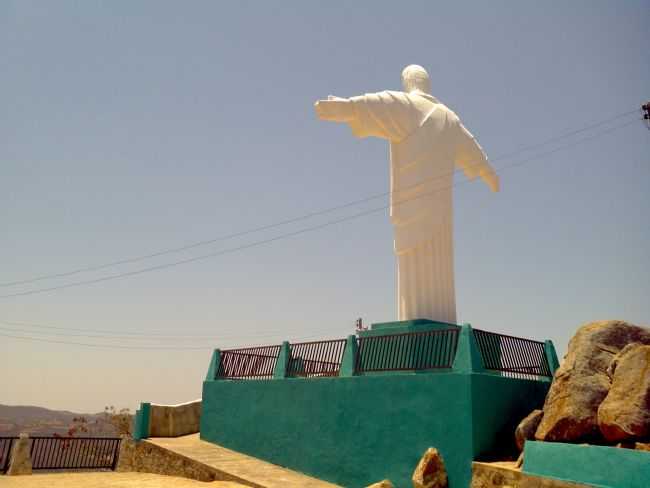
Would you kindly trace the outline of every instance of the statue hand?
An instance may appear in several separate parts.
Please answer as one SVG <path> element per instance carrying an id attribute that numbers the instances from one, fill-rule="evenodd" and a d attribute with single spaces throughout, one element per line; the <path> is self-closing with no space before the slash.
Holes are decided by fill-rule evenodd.
<path id="1" fill-rule="evenodd" d="M 488 185 L 492 192 L 498 192 L 500 184 L 498 175 L 491 169 L 488 171 L 481 171 L 480 174 L 481 179 Z"/>
<path id="2" fill-rule="evenodd" d="M 327 100 L 320 100 L 315 103 L 315 109 L 319 119 L 340 122 L 346 122 L 352 119 L 353 115 L 352 105 L 349 99 L 337 97 L 330 95 Z"/>

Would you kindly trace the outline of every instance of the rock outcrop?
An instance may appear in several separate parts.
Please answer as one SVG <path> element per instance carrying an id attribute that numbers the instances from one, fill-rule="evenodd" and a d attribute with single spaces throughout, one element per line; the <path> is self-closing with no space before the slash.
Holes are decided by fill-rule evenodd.
<path id="1" fill-rule="evenodd" d="M 544 414 L 542 410 L 537 409 L 532 412 L 520 422 L 515 431 L 515 440 L 517 447 L 520 451 L 524 449 L 524 444 L 526 440 L 533 440 L 535 437 L 535 433 L 542 419 Z"/>
<path id="2" fill-rule="evenodd" d="M 622 321 L 603 321 L 590 323 L 581 327 L 570 341 L 567 354 L 556 373 L 543 408 L 544 414 L 535 434 L 536 440 L 575 442 L 598 438 L 600 434 L 598 423 L 598 408 L 607 395 L 611 384 L 607 371 L 614 356 L 628 344 L 635 343 L 650 344 L 650 330 L 635 326 Z"/>
<path id="3" fill-rule="evenodd" d="M 636 442 L 635 445 L 635 449 L 638 450 L 646 451 L 650 452 L 650 443 L 646 443 Z"/>
<path id="4" fill-rule="evenodd" d="M 429 448 L 424 454 L 418 464 L 412 476 L 413 488 L 446 488 L 448 485 L 448 480 L 443 458 L 435 448 Z"/>
<path id="5" fill-rule="evenodd" d="M 642 439 L 650 437 L 650 345 L 644 345 L 636 343 L 627 345 L 614 358 L 608 370 L 612 383 L 608 393 L 598 409 L 598 425 L 605 440 L 613 442 L 636 439 Z"/>

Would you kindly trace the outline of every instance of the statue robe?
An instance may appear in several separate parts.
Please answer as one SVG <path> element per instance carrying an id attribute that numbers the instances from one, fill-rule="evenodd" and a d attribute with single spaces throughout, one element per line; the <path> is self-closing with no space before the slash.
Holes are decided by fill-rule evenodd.
<path id="1" fill-rule="evenodd" d="M 354 114 L 348 122 L 355 136 L 360 137 L 374 136 L 390 140 L 390 216 L 394 229 L 394 250 L 397 257 L 398 290 L 397 295 L 399 320 L 426 319 L 456 324 L 456 310 L 454 277 L 452 192 L 454 165 L 460 167 L 470 179 L 486 171 L 492 171 L 482 149 L 453 112 L 430 95 L 419 92 L 384 91 L 350 98 Z"/>

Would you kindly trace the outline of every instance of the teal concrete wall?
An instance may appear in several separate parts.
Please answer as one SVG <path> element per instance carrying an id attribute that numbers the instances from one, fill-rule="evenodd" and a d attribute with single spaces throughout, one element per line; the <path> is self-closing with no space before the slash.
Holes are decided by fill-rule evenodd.
<path id="1" fill-rule="evenodd" d="M 203 411 L 201 419 L 201 438 L 350 488 L 361 487 L 385 478 L 391 479 L 397 488 L 410 488 L 412 471 L 427 447 L 436 447 L 442 453 L 449 476 L 450 488 L 467 488 L 470 482 L 472 460 L 514 444 L 513 435 L 515 425 L 533 409 L 541 407 L 550 382 L 509 378 L 484 369 L 471 326 L 466 324 L 461 327 L 453 368 L 422 372 L 393 371 L 356 376 L 354 369 L 356 342 L 354 336 L 349 337 L 342 362 L 340 377 L 312 378 L 284 378 L 284 359 L 279 361 L 273 380 L 217 381 L 210 372 L 203 385 Z M 374 324 L 372 334 L 403 332 L 399 324 Z M 407 328 L 444 328 L 438 323 L 406 323 Z M 214 370 L 220 359 L 216 350 L 209 369 Z M 548 351 L 555 354 L 551 343 Z"/>
<path id="2" fill-rule="evenodd" d="M 369 337 L 386 335 L 399 333 L 414 332 L 423 332 L 435 330 L 439 330 L 453 328 L 458 328 L 458 325 L 441 322 L 437 322 L 426 319 L 417 319 L 413 320 L 377 323 L 372 324 L 370 329 L 358 333 L 359 337 Z"/>
<path id="3" fill-rule="evenodd" d="M 512 444 L 514 425 L 534 408 L 541 407 L 548 383 L 514 379 L 488 374 L 447 373 L 387 375 L 257 381 L 206 381 L 203 385 L 203 413 L 201 419 L 201 438 L 347 487 L 361 487 L 388 477 L 399 488 L 411 487 L 411 473 L 427 447 L 436 447 L 441 451 L 448 471 L 451 488 L 468 488 L 471 476 L 471 461 L 505 442 Z"/>
<path id="4" fill-rule="evenodd" d="M 144 439 L 149 437 L 150 427 L 150 414 L 151 404 L 148 402 L 141 402 L 140 409 L 136 410 L 134 417 L 134 425 L 133 432 L 132 436 L 135 441 L 139 440 Z"/>
<path id="5" fill-rule="evenodd" d="M 585 483 L 606 488 L 650 488 L 650 452 L 611 447 L 527 441 L 525 446 L 523 472 L 534 475 L 543 476 L 581 483 Z"/>
<path id="6" fill-rule="evenodd" d="M 542 406 L 550 385 L 550 381 L 537 381 L 509 378 L 491 373 L 471 374 L 473 433 L 473 447 L 474 459 L 479 459 L 487 454 L 513 454 L 515 449 L 514 438 L 514 431 L 519 422 L 533 410 Z"/>
<path id="7" fill-rule="evenodd" d="M 433 373 L 337 378 L 288 379 L 263 381 L 205 381 L 203 387 L 203 411 L 201 421 L 201 438 L 350 488 L 362 487 L 384 478 L 390 478 L 398 488 L 410 487 L 412 472 L 424 451 L 433 445 L 441 451 L 448 470 L 451 488 L 467 487 L 471 476 L 472 444 L 471 387 L 470 375 L 450 373 Z"/>

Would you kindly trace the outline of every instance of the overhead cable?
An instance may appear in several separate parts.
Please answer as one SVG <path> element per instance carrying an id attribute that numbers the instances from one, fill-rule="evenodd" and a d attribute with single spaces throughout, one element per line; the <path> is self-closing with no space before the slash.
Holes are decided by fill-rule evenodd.
<path id="1" fill-rule="evenodd" d="M 250 243 L 184 259 L 111 275 L 54 286 L 4 295 L 0 295 L 0 298 L 9 298 L 44 293 L 62 289 L 87 285 L 123 278 L 191 263 L 264 245 L 280 240 L 311 232 L 386 210 L 392 206 L 389 204 L 367 210 L 340 218 L 331 220 L 326 222 Z M 506 165 L 498 169 L 495 173 L 501 173 L 505 170 L 518 167 L 540 158 L 621 129 L 637 122 L 636 119 L 604 130 L 583 138 L 512 164 Z M 393 203 L 392 207 L 404 204 L 417 199 L 429 196 L 444 190 L 469 183 L 475 180 L 465 180 L 437 190 Z"/>
<path id="2" fill-rule="evenodd" d="M 65 272 L 46 274 L 31 278 L 2 283 L 0 283 L 0 287 L 7 287 L 27 284 L 44 280 L 62 278 L 86 272 L 92 272 L 116 266 L 137 262 L 212 244 L 295 223 L 351 207 L 393 194 L 407 191 L 411 188 L 431 179 L 437 179 L 449 176 L 463 170 L 458 169 L 450 173 L 435 176 L 421 181 L 414 185 L 392 192 L 388 191 L 370 195 L 363 198 L 315 211 L 292 218 L 260 226 L 214 238 L 200 241 L 151 253 L 113 261 L 101 264 L 82 267 Z M 547 139 L 541 142 L 522 147 L 511 152 L 498 156 L 490 161 L 494 162 L 508 159 L 522 153 L 543 147 L 547 145 L 602 126 L 613 121 L 629 115 L 637 113 L 638 109 L 633 109 L 589 125 L 584 126 Z"/>

